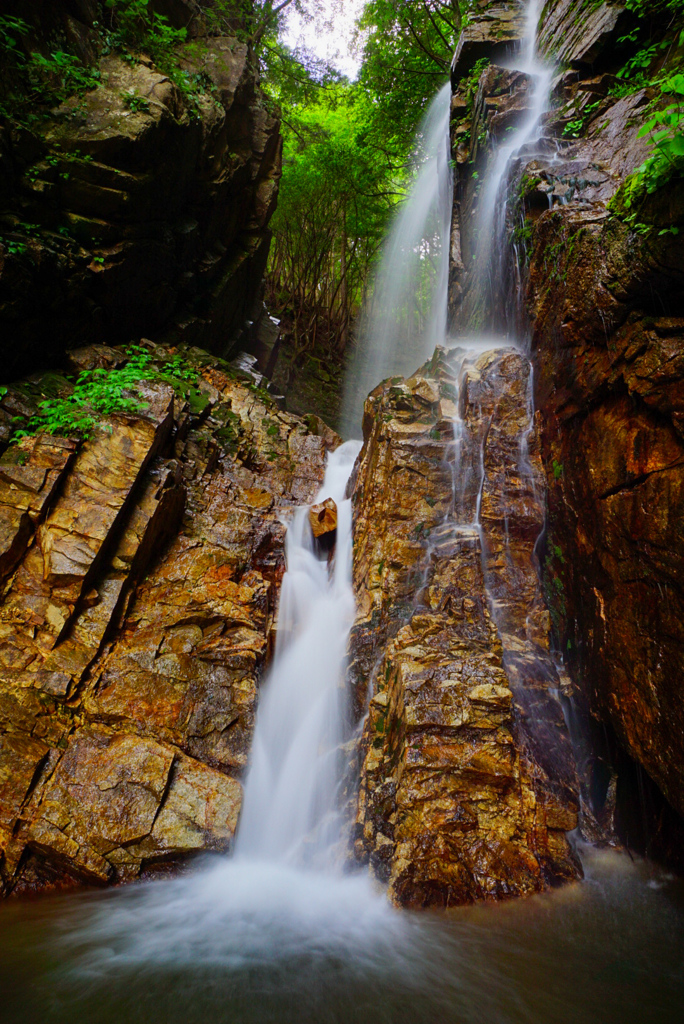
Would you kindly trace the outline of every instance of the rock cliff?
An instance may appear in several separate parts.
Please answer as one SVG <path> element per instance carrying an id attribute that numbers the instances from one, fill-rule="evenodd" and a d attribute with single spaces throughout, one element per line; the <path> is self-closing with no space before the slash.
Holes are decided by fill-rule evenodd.
<path id="1" fill-rule="evenodd" d="M 441 351 L 409 381 L 396 378 L 379 386 L 366 402 L 363 445 L 354 485 L 354 579 L 359 612 L 352 634 L 352 672 L 360 705 L 371 699 L 364 731 L 360 797 L 355 831 L 357 856 L 388 882 L 393 901 L 408 906 L 447 905 L 528 893 L 578 875 L 579 868 L 565 834 L 578 823 L 575 770 L 560 706 L 549 690 L 560 685 L 548 649 L 548 618 L 541 597 L 532 549 L 543 527 L 542 486 L 538 439 L 529 409 L 529 362 L 513 350 L 488 351 L 473 361 Z"/>
<path id="2" fill-rule="evenodd" d="M 103 883 L 125 880 L 165 868 L 200 850 L 228 850 L 243 798 L 240 779 L 246 764 L 254 722 L 258 681 L 273 640 L 273 619 L 284 567 L 282 509 L 311 500 L 321 482 L 326 452 L 338 440 L 321 425 L 322 437 L 280 408 L 248 378 L 198 350 L 183 350 L 184 365 L 200 375 L 185 399 L 163 381 L 141 385 L 142 410 L 105 417 L 84 443 L 47 435 L 27 436 L 0 456 L 0 568 L 3 589 L 0 605 L 0 890 L 17 893 L 72 881 Z M 46 380 L 10 387 L 3 405 L 26 415 Z M 124 351 L 99 347 L 70 354 L 78 368 L 126 361 Z M 49 385 L 65 394 L 74 386 L 52 374 Z M 161 367 L 169 350 L 147 344 Z"/>
<path id="3" fill-rule="evenodd" d="M 96 0 L 39 4 L 29 13 L 19 4 L 16 12 L 31 20 L 28 49 L 72 51 L 97 79 L 63 99 L 45 92 L 35 110 L 26 111 L 14 94 L 0 107 L 0 351 L 4 380 L 62 364 L 65 350 L 94 343 L 121 344 L 144 335 L 169 343 L 187 343 L 224 355 L 248 320 L 257 319 L 270 237 L 267 224 L 275 206 L 280 174 L 281 142 L 278 117 L 267 104 L 249 47 L 233 37 L 202 34 L 202 22 L 191 22 L 193 39 L 175 48 L 173 76 L 161 70 L 147 53 L 115 50 L 102 33 L 108 11 Z M 196 5 L 180 1 L 156 6 L 186 25 Z M 6 93 L 12 83 L 0 79 Z"/>
<path id="4" fill-rule="evenodd" d="M 682 434 L 682 373 L 684 368 L 683 245 L 684 198 L 681 177 L 644 198 L 635 216 L 627 216 L 620 186 L 649 154 L 648 138 L 637 137 L 638 128 L 659 104 L 659 89 L 619 80 L 636 22 L 622 2 L 588 6 L 575 0 L 549 0 L 542 12 L 538 40 L 541 54 L 558 65 L 539 146 L 514 164 L 508 186 L 507 229 L 511 258 L 501 266 L 502 289 L 531 340 L 542 454 L 548 486 L 548 521 L 544 566 L 545 593 L 551 607 L 556 648 L 568 666 L 597 754 L 588 773 L 597 814 L 616 823 L 624 839 L 653 852 L 675 857 L 684 806 L 684 713 L 680 696 L 684 667 L 684 551 L 680 526 L 684 512 L 684 438 Z M 452 243 L 451 312 L 455 325 L 469 302 L 472 212 L 477 203 L 477 175 L 486 167 L 490 142 L 526 105 L 527 82 L 492 64 L 473 82 L 467 67 L 455 69 L 453 140 L 459 170 Z M 633 764 L 645 772 L 639 781 L 643 818 L 627 809 L 638 800 Z M 676 40 L 666 51 L 673 68 L 681 57 Z"/>

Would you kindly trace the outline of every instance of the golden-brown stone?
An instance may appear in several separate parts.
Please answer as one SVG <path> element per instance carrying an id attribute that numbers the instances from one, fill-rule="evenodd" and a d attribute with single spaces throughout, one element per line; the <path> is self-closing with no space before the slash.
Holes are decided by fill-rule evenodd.
<path id="1" fill-rule="evenodd" d="M 204 849 L 226 850 L 231 844 L 241 807 L 241 784 L 254 724 L 259 680 L 272 640 L 274 614 L 284 567 L 282 509 L 313 499 L 323 479 L 326 452 L 339 439 L 309 434 L 307 427 L 230 371 L 206 368 L 199 385 L 209 404 L 196 415 L 164 385 L 144 385 L 144 412 L 117 417 L 81 445 L 58 438 L 24 439 L 19 463 L 14 446 L 0 458 L 0 523 L 13 525 L 15 511 L 29 518 L 5 548 L 6 587 L 0 606 L 0 889 L 19 892 L 58 883 L 65 878 L 104 883 L 127 880 Z M 186 357 L 204 367 L 205 353 L 189 351 Z M 109 360 L 124 361 L 126 353 L 109 350 Z"/>
<path id="2" fill-rule="evenodd" d="M 355 835 L 357 855 L 389 882 L 391 899 L 405 906 L 446 905 L 527 893 L 578 875 L 579 868 L 564 833 L 577 825 L 576 779 L 561 711 L 548 688 L 559 683 L 545 646 L 544 622 L 533 548 L 543 522 L 538 444 L 528 405 L 529 363 L 516 352 L 502 350 L 469 359 L 438 352 L 427 368 L 432 393 L 394 382 L 380 385 L 367 400 L 364 421 L 364 447 L 354 478 L 354 579 L 359 611 L 352 633 L 352 677 L 359 707 L 371 695 L 362 744 L 363 760 Z M 444 409 L 459 409 L 456 421 L 444 418 Z M 480 506 L 482 529 L 473 525 Z"/>
<path id="3" fill-rule="evenodd" d="M 309 521 L 314 538 L 318 539 L 337 530 L 337 506 L 333 499 L 326 499 L 323 503 L 312 505 L 309 511 Z"/>

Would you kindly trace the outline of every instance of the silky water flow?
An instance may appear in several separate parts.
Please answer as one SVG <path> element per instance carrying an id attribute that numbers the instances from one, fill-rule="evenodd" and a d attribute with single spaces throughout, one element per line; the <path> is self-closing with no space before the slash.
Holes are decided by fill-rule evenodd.
<path id="1" fill-rule="evenodd" d="M 390 229 L 374 284 L 371 301 L 362 318 L 358 341 L 346 376 L 343 412 L 343 428 L 346 435 L 358 433 L 365 397 L 381 380 L 395 374 L 408 375 L 432 353 L 436 345 L 443 343 L 446 332 L 450 226 L 453 195 L 453 177 L 450 158 L 449 127 L 451 88 L 447 82 L 435 96 L 417 133 L 414 151 L 416 164 L 412 186 Z"/>
<path id="2" fill-rule="evenodd" d="M 352 440 L 331 455 L 318 499 L 334 498 L 339 515 L 334 563 L 317 556 L 307 528 L 307 508 L 295 510 L 286 533 L 287 572 L 282 585 L 275 659 L 262 693 L 234 856 L 210 858 L 179 877 L 106 892 L 5 904 L 0 910 L 0 1019 L 9 1024 L 207 1024 L 571 1024 L 670 1024 L 679 1018 L 683 999 L 684 893 L 681 881 L 614 851 L 583 850 L 584 882 L 510 904 L 417 914 L 394 910 L 365 873 L 345 873 L 338 856 L 344 823 L 339 796 L 351 726 L 343 683 L 347 642 L 353 618 L 351 506 L 344 493 L 360 444 Z M 378 280 L 375 310 L 366 320 L 366 361 L 349 378 L 356 391 L 347 400 L 349 422 L 357 421 L 360 398 L 385 375 L 412 372 L 445 337 L 451 190 L 448 141 L 450 91 L 444 86 L 420 130 L 418 144 L 427 153 L 412 196 L 393 227 Z M 532 78 L 533 103 L 524 122 L 490 162 L 480 202 L 477 264 L 488 272 L 480 307 L 491 306 L 497 294 L 494 254 L 503 248 L 502 187 L 516 153 L 535 144 L 551 76 L 537 61 L 533 44 L 540 0 L 529 6 L 527 41 L 518 62 Z M 484 475 L 481 444 L 457 416 L 452 456 L 453 504 L 440 535 L 456 530 L 481 537 L 480 504 Z M 474 332 L 470 324 L 451 358 L 461 381 L 481 352 L 503 342 Z M 421 262 L 429 250 L 437 269 L 425 281 Z M 528 462 L 525 430 L 519 439 L 521 474 Z M 403 344 L 414 325 L 415 345 Z"/>

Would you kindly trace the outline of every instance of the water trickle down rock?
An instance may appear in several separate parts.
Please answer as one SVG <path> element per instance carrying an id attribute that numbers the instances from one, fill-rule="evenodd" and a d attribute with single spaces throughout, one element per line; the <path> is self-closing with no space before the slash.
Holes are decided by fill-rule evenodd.
<path id="1" fill-rule="evenodd" d="M 370 702 L 362 743 L 362 768 L 354 849 L 388 885 L 392 900 L 406 906 L 447 905 L 532 892 L 578 875 L 579 867 L 565 835 L 577 822 L 576 777 L 561 711 L 548 689 L 559 684 L 546 644 L 547 622 L 532 554 L 543 520 L 543 492 L 536 433 L 529 416 L 527 359 L 511 349 L 487 353 L 464 365 L 460 386 L 458 376 L 463 353 L 448 356 L 441 351 L 410 381 L 384 382 L 367 399 L 364 422 L 364 447 L 354 479 L 354 579 L 359 611 L 351 639 L 351 676 L 359 708 Z M 481 504 L 482 531 L 474 524 Z"/>
<path id="2" fill-rule="evenodd" d="M 650 154 L 649 139 L 638 130 L 650 115 L 652 94 L 636 85 L 626 96 L 614 88 L 624 59 L 618 45 L 631 16 L 622 0 L 589 6 L 579 0 L 556 0 L 543 5 L 537 41 L 542 59 L 560 63 L 539 144 L 511 163 L 505 235 L 511 304 L 530 328 L 537 413 L 548 492 L 548 526 L 543 582 L 554 625 L 554 638 L 569 670 L 593 750 L 587 775 L 596 813 L 611 812 L 604 796 L 610 771 L 620 774 L 617 791 L 631 824 L 621 830 L 625 841 L 682 865 L 684 802 L 684 713 L 680 690 L 684 665 L 684 533 L 684 354 L 684 183 L 678 177 L 644 199 L 637 217 L 652 230 L 632 231 L 616 194 L 622 183 Z M 464 92 L 466 67 L 456 69 L 461 86 L 454 97 L 452 135 L 458 165 L 451 273 L 451 314 L 456 317 L 468 288 L 476 182 L 469 162 L 475 154 L 462 141 L 483 139 L 482 159 L 489 147 L 476 119 L 480 97 L 469 109 Z M 485 73 L 478 87 L 486 110 L 499 102 Z M 615 775 L 606 792 L 615 792 Z"/>
<path id="3" fill-rule="evenodd" d="M 134 878 L 206 849 L 227 850 L 234 834 L 242 800 L 241 778 L 251 741 L 260 675 L 272 640 L 273 617 L 284 566 L 282 508 L 310 501 L 322 481 L 326 450 L 337 442 L 329 430 L 324 440 L 228 369 L 212 369 L 206 352 L 185 352 L 201 371 L 199 412 L 177 398 L 167 385 L 146 385 L 144 413 L 113 416 L 83 444 L 55 437 L 26 438 L 0 456 L 0 567 L 5 581 L 0 608 L 0 892 L 22 892 L 70 882 L 114 882 Z M 25 388 L 12 386 L 3 402 L 13 408 L 28 400 Z M 88 366 L 104 355 L 99 348 L 79 354 Z M 112 363 L 126 359 L 123 351 L 111 350 Z M 169 354 L 151 346 L 163 363 Z"/>

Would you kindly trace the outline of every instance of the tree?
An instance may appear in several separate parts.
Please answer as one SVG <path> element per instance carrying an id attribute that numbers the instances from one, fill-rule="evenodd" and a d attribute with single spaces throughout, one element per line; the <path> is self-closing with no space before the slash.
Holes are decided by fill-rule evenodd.
<path id="1" fill-rule="evenodd" d="M 371 140 L 393 165 L 405 161 L 410 151 L 414 134 L 427 105 L 447 77 L 462 23 L 461 4 L 465 10 L 471 3 L 467 0 L 409 0 L 369 0 L 359 22 L 358 37 L 362 50 L 362 69 L 359 82 L 375 100 L 376 114 L 371 130 Z"/>
<path id="2" fill-rule="evenodd" d="M 369 111 L 365 92 L 346 81 L 320 89 L 316 100 L 287 109 L 288 129 L 285 136 L 284 171 L 278 207 L 271 224 L 274 234 L 270 262 L 269 285 L 271 305 L 289 317 L 296 354 L 319 342 L 341 354 L 348 340 L 350 326 L 361 305 L 390 211 L 402 193 L 373 149 L 365 142 Z"/>

